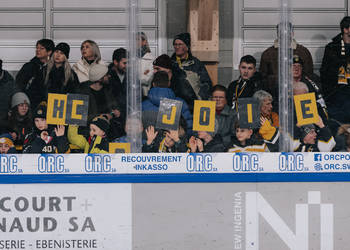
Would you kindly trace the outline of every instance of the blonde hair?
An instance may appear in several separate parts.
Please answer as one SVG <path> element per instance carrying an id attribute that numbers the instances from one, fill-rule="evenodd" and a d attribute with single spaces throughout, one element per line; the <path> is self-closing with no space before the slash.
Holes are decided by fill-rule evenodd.
<path id="1" fill-rule="evenodd" d="M 74 77 L 72 71 L 72 69 L 68 60 L 64 54 L 63 53 L 64 59 L 63 65 L 64 71 L 64 79 L 63 86 L 66 86 L 69 80 L 72 79 L 73 81 Z M 51 56 L 51 57 L 47 64 L 47 69 L 45 78 L 44 85 L 47 85 L 49 78 L 50 73 L 55 64 L 54 60 L 54 56 Z"/>
<path id="2" fill-rule="evenodd" d="M 89 43 L 91 45 L 94 57 L 95 57 L 95 62 L 98 63 L 101 59 L 101 54 L 98 46 L 96 42 L 92 40 L 86 40 L 82 42 L 80 49 L 82 50 L 83 46 L 85 43 Z M 84 59 L 83 56 L 82 59 Z"/>

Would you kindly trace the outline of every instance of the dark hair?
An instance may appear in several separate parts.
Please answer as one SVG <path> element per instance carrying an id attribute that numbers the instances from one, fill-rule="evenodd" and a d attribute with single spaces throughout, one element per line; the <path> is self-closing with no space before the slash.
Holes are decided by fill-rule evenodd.
<path id="1" fill-rule="evenodd" d="M 344 28 L 348 28 L 350 25 L 350 16 L 346 16 L 341 20 L 340 25 L 341 32 L 343 35 L 343 30 Z"/>
<path id="2" fill-rule="evenodd" d="M 152 82 L 153 83 L 155 87 L 166 88 L 170 87 L 169 86 L 169 80 L 168 73 L 164 71 L 159 71 L 154 74 Z"/>
<path id="3" fill-rule="evenodd" d="M 114 50 L 112 58 L 113 62 L 115 59 L 118 63 L 119 62 L 124 58 L 127 58 L 127 53 L 126 49 L 122 48 L 121 48 Z"/>
<path id="4" fill-rule="evenodd" d="M 213 85 L 211 92 L 211 94 L 212 96 L 215 91 L 221 91 L 225 93 L 225 97 L 227 101 L 227 93 L 228 95 L 227 90 L 227 88 L 225 86 L 218 84 L 214 86 Z"/>
<path id="5" fill-rule="evenodd" d="M 243 56 L 240 60 L 240 64 L 244 62 L 248 64 L 254 64 L 252 65 L 256 66 L 256 60 L 253 56 L 249 55 L 247 55 Z"/>
<path id="6" fill-rule="evenodd" d="M 55 47 L 55 46 L 54 42 L 50 39 L 40 39 L 42 40 L 38 40 L 36 44 L 36 46 L 39 44 L 43 46 L 47 51 L 53 51 Z"/>

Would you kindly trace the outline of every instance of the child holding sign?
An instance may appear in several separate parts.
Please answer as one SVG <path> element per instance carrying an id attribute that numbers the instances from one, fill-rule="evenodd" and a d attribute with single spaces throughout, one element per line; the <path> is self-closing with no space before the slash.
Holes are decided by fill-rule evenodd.
<path id="1" fill-rule="evenodd" d="M 75 145 L 84 150 L 84 153 L 108 153 L 109 147 L 107 136 L 106 136 L 109 129 L 109 121 L 105 116 L 101 115 L 96 117 L 91 121 L 90 126 L 90 131 L 89 136 L 90 137 L 86 138 L 82 135 L 78 134 L 78 126 L 74 125 L 70 125 L 68 129 L 68 136 L 69 142 Z"/>
<path id="2" fill-rule="evenodd" d="M 69 144 L 66 136 L 65 135 L 65 128 L 63 125 L 59 125 L 56 127 L 49 126 L 46 121 L 46 105 L 39 105 L 35 111 L 33 116 L 34 122 L 33 132 L 27 135 L 24 141 L 23 153 L 69 153 Z"/>

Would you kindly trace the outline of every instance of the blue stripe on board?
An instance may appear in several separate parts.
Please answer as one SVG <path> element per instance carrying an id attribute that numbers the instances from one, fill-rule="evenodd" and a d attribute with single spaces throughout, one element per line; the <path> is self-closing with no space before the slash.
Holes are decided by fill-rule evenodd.
<path id="1" fill-rule="evenodd" d="M 218 183 L 223 182 L 286 182 L 350 182 L 350 173 L 215 173 L 217 174 L 207 173 L 189 174 L 184 173 L 180 174 L 98 174 L 94 175 L 90 174 L 76 174 L 66 175 L 62 174 L 44 175 L 0 175 L 0 184 L 16 184 L 39 183 L 190 183 L 205 183 L 214 182 Z"/>

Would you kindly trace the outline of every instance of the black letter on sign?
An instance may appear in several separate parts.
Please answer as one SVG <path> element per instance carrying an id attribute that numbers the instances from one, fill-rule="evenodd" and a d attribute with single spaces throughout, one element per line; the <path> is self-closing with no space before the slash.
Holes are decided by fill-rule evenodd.
<path id="1" fill-rule="evenodd" d="M 206 107 L 201 107 L 200 109 L 199 124 L 202 126 L 208 126 L 210 122 L 210 108 Z"/>
<path id="2" fill-rule="evenodd" d="M 310 113 L 310 106 L 308 104 L 312 103 L 311 102 L 311 100 L 303 100 L 300 102 L 301 106 L 303 119 L 304 119 L 312 118 L 314 114 Z M 306 106 L 307 104 L 309 106 Z"/>
<path id="3" fill-rule="evenodd" d="M 64 112 L 64 108 L 65 104 L 64 100 L 60 100 L 60 104 L 59 105 L 58 100 L 54 100 L 53 111 L 53 117 L 56 118 L 63 118 Z"/>

